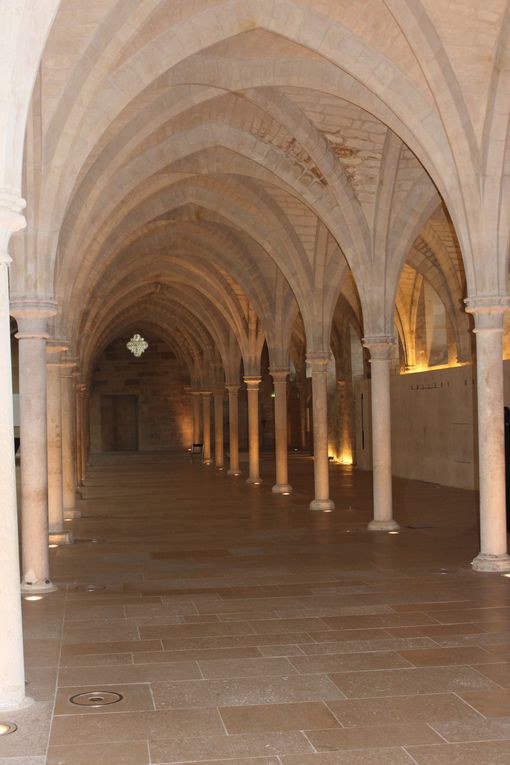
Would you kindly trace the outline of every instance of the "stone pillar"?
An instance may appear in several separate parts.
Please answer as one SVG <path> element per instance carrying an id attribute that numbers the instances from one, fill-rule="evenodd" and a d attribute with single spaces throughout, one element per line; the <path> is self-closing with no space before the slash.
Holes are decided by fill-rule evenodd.
<path id="1" fill-rule="evenodd" d="M 505 473 L 503 370 L 502 349 L 504 312 L 508 307 L 508 298 L 472 298 L 467 300 L 467 311 L 473 313 L 475 322 L 477 387 L 480 507 L 480 552 L 472 562 L 473 570 L 487 572 L 501 572 L 510 570 L 510 559 L 507 553 Z"/>
<path id="2" fill-rule="evenodd" d="M 345 379 L 337 379 L 337 407 L 339 423 L 338 443 L 339 447 L 339 458 L 341 463 L 348 464 L 353 464 L 353 453 L 352 434 L 350 424 L 350 420 L 351 412 L 349 404 L 348 389 L 347 383 Z"/>
<path id="3" fill-rule="evenodd" d="M 23 638 L 19 584 L 20 578 L 14 440 L 9 307 L 8 269 L 11 260 L 7 251 L 11 233 L 23 228 L 25 220 L 21 213 L 25 201 L 2 192 L 0 198 L 0 508 L 1 530 L 0 583 L 0 709 L 9 709 L 24 706 L 29 702 L 25 694 L 25 680 L 23 654 Z"/>
<path id="4" fill-rule="evenodd" d="M 372 336 L 363 338 L 363 345 L 370 350 L 371 378 L 372 445 L 373 479 L 373 493 L 374 517 L 367 528 L 374 531 L 383 531 L 396 530 L 400 527 L 393 518 L 392 495 L 391 432 L 390 366 L 391 358 L 391 350 L 395 342 L 394 338 L 385 336 Z"/>
<path id="5" fill-rule="evenodd" d="M 303 450 L 307 448 L 306 410 L 306 382 L 298 382 L 296 385 L 298 390 L 299 400 L 300 433 L 300 446 Z"/>
<path id="6" fill-rule="evenodd" d="M 288 482 L 288 455 L 287 432 L 287 378 L 289 371 L 288 369 L 271 369 L 270 373 L 273 379 L 274 387 L 275 431 L 275 450 L 276 472 L 276 482 L 272 489 L 272 493 L 289 494 L 292 492 L 292 488 Z"/>
<path id="7" fill-rule="evenodd" d="M 78 491 L 81 486 L 83 478 L 82 471 L 82 458 L 81 454 L 82 444 L 81 434 L 82 430 L 81 415 L 81 404 L 80 383 L 75 382 L 74 389 L 74 397 L 75 405 L 74 409 L 75 413 L 75 457 L 76 477 Z"/>
<path id="8" fill-rule="evenodd" d="M 240 386 L 236 384 L 225 385 L 228 391 L 229 403 L 229 466 L 228 475 L 237 476 L 242 474 L 239 468 L 239 419 L 238 396 Z"/>
<path id="9" fill-rule="evenodd" d="M 224 438 L 223 415 L 223 406 L 224 388 L 214 390 L 214 410 L 215 432 L 215 466 L 222 471 L 224 467 Z"/>
<path id="10" fill-rule="evenodd" d="M 249 449 L 249 476 L 246 482 L 252 484 L 258 485 L 262 482 L 259 471 L 259 386 L 261 381 L 261 377 L 247 376 L 243 378 L 247 386 L 248 404 L 248 427 Z"/>
<path id="11" fill-rule="evenodd" d="M 330 355 L 326 352 L 318 352 L 308 355 L 306 360 L 311 369 L 312 375 L 313 436 L 314 454 L 314 472 L 315 498 L 310 504 L 310 509 L 325 512 L 331 512 L 336 508 L 329 496 L 328 428 L 327 413 L 327 371 Z"/>
<path id="12" fill-rule="evenodd" d="M 196 444 L 201 443 L 200 411 L 200 391 L 191 391 L 192 399 L 192 404 L 193 426 L 193 443 Z"/>
<path id="13" fill-rule="evenodd" d="M 48 459 L 48 503 L 49 525 L 49 542 L 56 544 L 67 544 L 72 543 L 72 534 L 64 529 L 63 495 L 62 456 L 62 419 L 61 396 L 61 364 L 58 358 L 61 351 L 67 349 L 57 344 L 52 344 L 47 347 L 51 360 L 47 364 L 47 437 Z"/>
<path id="14" fill-rule="evenodd" d="M 88 452 L 87 439 L 87 431 L 89 426 L 87 412 L 87 397 L 88 395 L 86 385 L 79 383 L 76 388 L 77 425 L 77 438 L 79 466 L 78 470 L 79 478 L 79 487 L 83 486 L 86 477 Z"/>
<path id="15" fill-rule="evenodd" d="M 22 575 L 21 588 L 23 592 L 43 593 L 57 590 L 50 580 L 48 546 L 48 483 L 46 435 L 46 358 L 47 322 L 48 317 L 55 314 L 55 306 L 51 304 L 17 301 L 10 308 L 18 323 L 19 358 L 20 415 L 21 463 L 21 503 Z"/>
<path id="16" fill-rule="evenodd" d="M 64 519 L 75 519 L 81 517 L 81 512 L 75 508 L 76 500 L 76 494 L 75 431 L 75 406 L 74 383 L 75 379 L 73 362 L 67 362 L 63 365 L 61 382 L 62 418 L 62 454 Z"/>
<path id="17" fill-rule="evenodd" d="M 203 419 L 203 465 L 212 465 L 211 452 L 211 391 L 206 391 L 202 393 Z"/>

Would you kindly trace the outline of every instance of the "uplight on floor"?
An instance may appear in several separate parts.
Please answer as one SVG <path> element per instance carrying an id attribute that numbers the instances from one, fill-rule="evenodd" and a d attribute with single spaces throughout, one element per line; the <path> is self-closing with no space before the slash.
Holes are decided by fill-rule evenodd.
<path id="1" fill-rule="evenodd" d="M 13 723 L 1 722 L 0 725 L 0 736 L 8 735 L 9 734 L 14 733 L 17 729 L 17 725 Z"/>
<path id="2" fill-rule="evenodd" d="M 29 601 L 38 601 L 43 599 L 43 596 L 39 595 L 30 595 L 24 597 L 24 600 Z"/>

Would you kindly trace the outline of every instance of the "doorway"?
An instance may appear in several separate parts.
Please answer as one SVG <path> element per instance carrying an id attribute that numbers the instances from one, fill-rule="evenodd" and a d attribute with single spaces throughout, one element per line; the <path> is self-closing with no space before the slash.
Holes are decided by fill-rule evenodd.
<path id="1" fill-rule="evenodd" d="M 102 451 L 138 451 L 138 395 L 101 395 L 101 439 Z"/>

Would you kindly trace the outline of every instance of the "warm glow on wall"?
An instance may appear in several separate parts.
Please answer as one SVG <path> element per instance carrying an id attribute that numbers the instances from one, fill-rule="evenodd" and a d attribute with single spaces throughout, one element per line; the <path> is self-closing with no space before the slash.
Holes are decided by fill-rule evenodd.
<path id="1" fill-rule="evenodd" d="M 471 362 L 455 362 L 453 363 L 443 364 L 441 365 L 429 366 L 425 363 L 419 363 L 415 365 L 411 368 L 401 371 L 400 374 L 414 374 L 424 372 L 432 372 L 437 370 L 441 370 L 451 368 L 467 366 L 471 364 Z"/>

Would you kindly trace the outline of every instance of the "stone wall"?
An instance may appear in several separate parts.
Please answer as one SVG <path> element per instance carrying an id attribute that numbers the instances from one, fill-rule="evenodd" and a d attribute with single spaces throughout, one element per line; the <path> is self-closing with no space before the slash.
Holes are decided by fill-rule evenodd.
<path id="1" fill-rule="evenodd" d="M 102 354 L 94 371 L 91 386 L 91 449 L 100 452 L 103 448 L 101 429 L 101 402 L 106 403 L 102 396 L 123 395 L 137 396 L 138 404 L 138 449 L 142 451 L 183 450 L 191 444 L 192 430 L 190 395 L 185 389 L 186 373 L 169 347 L 162 341 L 149 335 L 144 335 L 150 346 L 140 358 L 134 357 L 126 348 L 127 337 L 114 342 Z"/>

